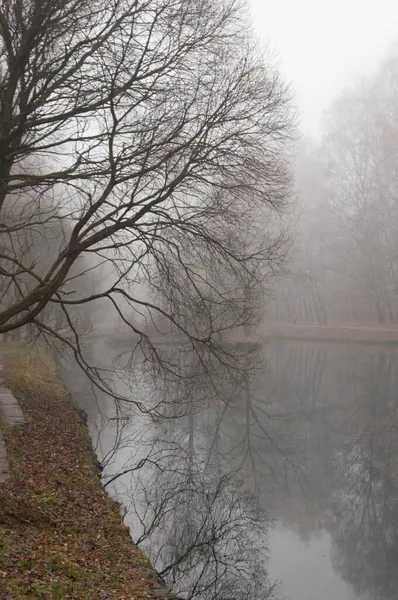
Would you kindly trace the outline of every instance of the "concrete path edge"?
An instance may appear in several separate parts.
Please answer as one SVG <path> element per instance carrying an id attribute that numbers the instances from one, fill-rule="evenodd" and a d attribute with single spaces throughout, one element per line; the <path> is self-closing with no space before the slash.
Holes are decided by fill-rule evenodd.
<path id="1" fill-rule="evenodd" d="M 3 370 L 3 363 L 1 353 L 0 356 L 0 416 L 3 422 L 8 428 L 23 423 L 25 419 L 22 411 L 13 393 L 4 385 Z M 4 483 L 9 475 L 9 467 L 4 436 L 2 429 L 0 427 L 0 485 Z"/>

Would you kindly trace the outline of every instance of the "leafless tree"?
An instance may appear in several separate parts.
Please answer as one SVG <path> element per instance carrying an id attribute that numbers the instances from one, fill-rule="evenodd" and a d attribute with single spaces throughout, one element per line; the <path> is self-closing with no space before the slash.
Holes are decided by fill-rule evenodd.
<path id="1" fill-rule="evenodd" d="M 88 372 L 90 365 L 81 348 L 81 315 L 101 311 L 103 321 L 114 316 L 130 332 L 143 363 L 161 365 L 164 370 L 177 371 L 177 364 L 163 358 L 156 342 L 165 327 L 179 335 L 204 366 L 209 353 L 217 353 L 216 333 L 254 320 L 254 304 L 248 300 L 257 296 L 283 257 L 284 247 L 275 216 L 288 200 L 290 184 L 284 146 L 292 131 L 288 95 L 276 72 L 262 60 L 253 45 L 241 0 L 5 0 L 0 7 L 0 136 L 1 293 L 0 334 L 31 324 L 42 334 L 65 343 Z M 220 361 L 228 362 L 225 350 Z"/>

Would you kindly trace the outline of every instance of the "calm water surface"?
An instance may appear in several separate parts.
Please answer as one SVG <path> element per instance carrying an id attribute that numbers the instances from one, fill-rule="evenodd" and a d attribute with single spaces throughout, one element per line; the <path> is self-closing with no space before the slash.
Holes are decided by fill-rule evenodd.
<path id="1" fill-rule="evenodd" d="M 156 566 L 183 598 L 244 598 L 252 581 L 268 576 L 268 583 L 279 582 L 278 589 L 270 588 L 269 597 L 296 600 L 390 600 L 398 598 L 398 353 L 374 347 L 278 342 L 266 347 L 267 371 L 226 394 L 227 400 L 201 408 L 181 419 L 167 419 L 156 423 L 135 415 L 122 414 L 116 419 L 112 403 L 104 397 L 95 405 L 88 389 L 83 392 L 80 378 L 67 378 L 71 392 L 83 405 L 89 414 L 93 438 L 100 458 L 105 459 L 104 481 L 119 471 L 129 471 L 107 488 L 127 506 L 126 518 L 134 539 L 140 541 Z M 266 597 L 265 593 L 252 591 L 252 599 Z"/>

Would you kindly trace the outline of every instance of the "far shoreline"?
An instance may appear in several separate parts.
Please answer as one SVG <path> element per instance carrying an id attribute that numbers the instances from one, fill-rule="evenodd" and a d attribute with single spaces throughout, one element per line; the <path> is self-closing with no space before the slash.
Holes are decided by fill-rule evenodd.
<path id="1" fill-rule="evenodd" d="M 301 323 L 296 324 L 286 323 L 267 323 L 262 326 L 261 335 L 264 341 L 275 340 L 290 340 L 310 342 L 322 342 L 345 343 L 378 346 L 387 346 L 390 348 L 398 348 L 398 326 L 368 325 L 341 325 L 334 324 L 328 325 L 324 325 Z"/>

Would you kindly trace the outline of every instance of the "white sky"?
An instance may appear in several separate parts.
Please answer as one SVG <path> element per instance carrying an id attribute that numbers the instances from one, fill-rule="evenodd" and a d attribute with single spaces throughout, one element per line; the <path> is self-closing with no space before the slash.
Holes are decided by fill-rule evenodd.
<path id="1" fill-rule="evenodd" d="M 371 72 L 378 63 L 387 53 L 390 47 L 398 42 L 398 0 L 251 0 L 254 26 L 262 42 L 270 42 L 272 50 L 276 52 L 281 72 L 287 80 L 292 82 L 301 115 L 301 127 L 304 134 L 312 136 L 319 136 L 322 113 L 347 85 L 357 77 Z"/>

